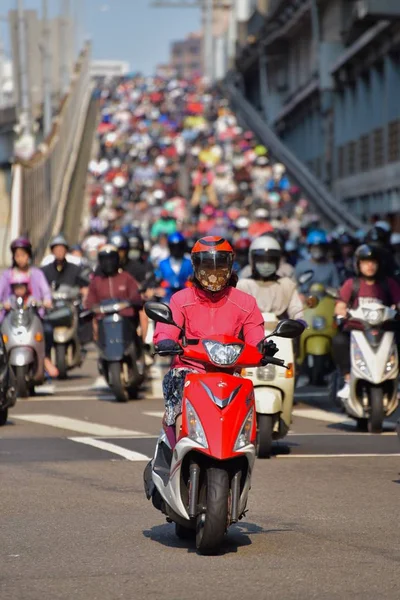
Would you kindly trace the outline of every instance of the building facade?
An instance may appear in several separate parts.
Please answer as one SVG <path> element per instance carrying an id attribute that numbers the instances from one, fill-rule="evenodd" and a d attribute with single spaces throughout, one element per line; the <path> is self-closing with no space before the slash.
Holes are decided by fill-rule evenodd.
<path id="1" fill-rule="evenodd" d="M 171 44 L 170 59 L 170 65 L 175 71 L 178 77 L 181 77 L 189 79 L 196 76 L 202 75 L 203 71 L 203 39 L 201 34 L 193 33 L 183 40 L 175 41 Z"/>
<path id="2" fill-rule="evenodd" d="M 246 5 L 254 9 L 247 22 L 236 23 L 238 32 L 234 68 L 240 74 L 245 94 L 284 142 L 345 205 L 346 209 L 365 219 L 371 218 L 374 214 L 387 215 L 400 227 L 400 134 L 400 6 L 399 0 L 271 0 L 262 7 L 249 1 Z"/>

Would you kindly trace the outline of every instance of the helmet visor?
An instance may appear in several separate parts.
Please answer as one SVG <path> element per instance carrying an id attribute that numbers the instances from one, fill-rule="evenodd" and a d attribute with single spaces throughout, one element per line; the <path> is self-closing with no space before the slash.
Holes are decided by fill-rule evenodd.
<path id="1" fill-rule="evenodd" d="M 225 288 L 228 284 L 232 273 L 233 263 L 233 253 L 220 251 L 218 252 L 200 252 L 192 254 L 192 260 L 195 276 L 202 287 L 207 290 L 213 292 L 217 292 Z"/>

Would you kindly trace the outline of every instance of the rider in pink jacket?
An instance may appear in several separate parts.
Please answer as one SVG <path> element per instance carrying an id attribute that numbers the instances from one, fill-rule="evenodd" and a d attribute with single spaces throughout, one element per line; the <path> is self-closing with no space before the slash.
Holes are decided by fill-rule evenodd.
<path id="1" fill-rule="evenodd" d="M 250 345 L 256 346 L 264 339 L 264 320 L 253 297 L 232 287 L 232 273 L 234 254 L 232 247 L 225 239 L 213 236 L 203 238 L 196 243 L 192 251 L 192 260 L 194 272 L 194 286 L 180 291 L 173 295 L 170 304 L 174 320 L 180 326 L 184 325 L 187 337 L 203 339 L 215 335 L 228 335 L 242 338 Z M 173 425 L 181 410 L 181 403 L 184 382 L 187 372 L 204 371 L 207 366 L 182 360 L 177 355 L 173 361 L 171 370 L 167 373 L 163 381 L 163 388 L 166 410 L 164 420 L 166 425 Z M 159 323 L 156 327 L 154 339 L 156 347 L 167 350 L 173 348 L 179 340 L 181 333 L 176 327 Z"/>

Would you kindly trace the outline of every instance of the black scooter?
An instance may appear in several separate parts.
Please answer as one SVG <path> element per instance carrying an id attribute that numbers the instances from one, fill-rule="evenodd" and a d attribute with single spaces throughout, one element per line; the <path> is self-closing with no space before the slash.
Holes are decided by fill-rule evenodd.
<path id="1" fill-rule="evenodd" d="M 4 426 L 6 424 L 8 416 L 8 410 L 14 406 L 17 398 L 16 391 L 11 370 L 8 363 L 7 354 L 2 337 L 0 335 L 0 426 Z"/>
<path id="2" fill-rule="evenodd" d="M 139 388 L 144 381 L 145 373 L 144 348 L 141 340 L 138 335 L 134 324 L 132 320 L 121 315 L 122 311 L 133 306 L 127 301 L 107 300 L 92 309 L 92 313 L 103 316 L 98 321 L 98 336 L 97 343 L 99 350 L 99 371 L 105 378 L 115 396 L 117 402 L 125 402 L 129 399 L 137 398 Z"/>

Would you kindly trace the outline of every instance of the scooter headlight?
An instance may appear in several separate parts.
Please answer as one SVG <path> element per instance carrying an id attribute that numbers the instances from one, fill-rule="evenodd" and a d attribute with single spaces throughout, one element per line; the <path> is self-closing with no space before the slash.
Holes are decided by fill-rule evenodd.
<path id="1" fill-rule="evenodd" d="M 236 452 L 240 450 L 251 443 L 251 434 L 253 426 L 254 411 L 252 407 L 248 413 L 244 421 L 241 429 L 234 446 L 234 451 Z"/>
<path id="2" fill-rule="evenodd" d="M 188 433 L 188 437 L 205 448 L 208 448 L 208 444 L 207 439 L 199 418 L 195 410 L 190 402 L 186 399 L 186 416 Z"/>
<path id="3" fill-rule="evenodd" d="M 380 309 L 366 309 L 366 307 L 363 311 L 364 319 L 371 325 L 377 325 L 381 323 L 383 319 L 384 315 L 384 308 Z"/>
<path id="4" fill-rule="evenodd" d="M 239 357 L 243 349 L 243 344 L 223 344 L 219 342 L 215 342 L 210 340 L 207 340 L 203 342 L 208 355 L 212 362 L 218 365 L 230 365 L 235 363 Z"/>
<path id="5" fill-rule="evenodd" d="M 354 342 L 352 350 L 352 359 L 357 368 L 361 370 L 367 377 L 371 377 L 371 374 L 369 369 L 367 365 L 363 354 L 361 350 L 358 345 Z"/>
<path id="6" fill-rule="evenodd" d="M 327 322 L 325 318 L 326 317 L 319 316 L 315 316 L 312 321 L 312 325 L 313 329 L 318 330 L 322 330 L 326 328 L 327 326 Z"/>

